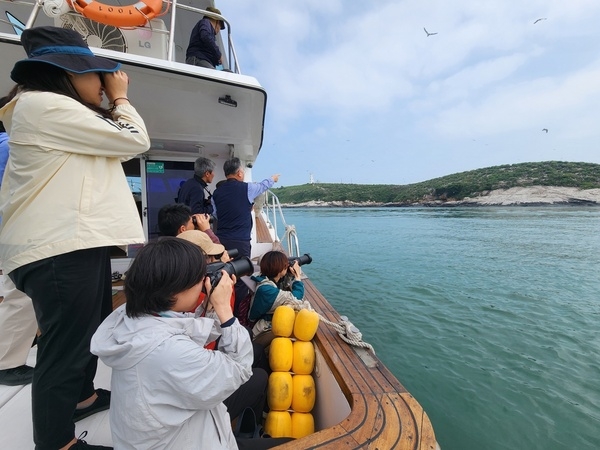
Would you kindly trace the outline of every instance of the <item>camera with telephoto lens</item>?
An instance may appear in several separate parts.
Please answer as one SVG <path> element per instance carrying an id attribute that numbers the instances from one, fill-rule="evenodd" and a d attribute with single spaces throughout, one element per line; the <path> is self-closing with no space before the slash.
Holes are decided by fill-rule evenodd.
<path id="1" fill-rule="evenodd" d="M 288 258 L 289 264 L 292 267 L 297 260 L 299 266 L 305 265 L 306 264 L 310 264 L 312 261 L 312 257 L 308 254 L 303 254 L 305 255 L 294 257 L 292 257 Z"/>
<path id="2" fill-rule="evenodd" d="M 295 279 L 295 275 L 288 269 L 288 271 L 280 280 L 277 285 L 281 290 L 291 291 L 292 285 Z M 308 254 L 303 254 L 305 255 L 294 257 L 289 257 L 288 260 L 290 269 L 294 264 L 297 260 L 299 266 L 312 263 L 312 257 Z"/>
<path id="3" fill-rule="evenodd" d="M 243 276 L 251 275 L 255 269 L 249 258 L 245 257 L 241 257 L 239 258 L 225 263 L 221 262 L 216 262 L 208 264 L 206 274 L 209 278 L 213 289 L 219 282 L 222 276 L 222 270 L 225 270 L 230 276 L 235 275 L 237 279 Z"/>

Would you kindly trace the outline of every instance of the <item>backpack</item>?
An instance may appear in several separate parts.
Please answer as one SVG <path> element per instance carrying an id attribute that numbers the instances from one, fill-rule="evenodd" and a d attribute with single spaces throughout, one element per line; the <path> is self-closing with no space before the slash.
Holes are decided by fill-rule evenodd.
<path id="1" fill-rule="evenodd" d="M 249 330 L 251 330 L 256 322 L 249 319 L 248 316 L 254 296 L 257 283 L 250 278 L 251 277 L 244 276 L 235 284 L 235 291 L 236 299 L 234 309 L 234 316 L 238 318 L 240 324 Z"/>

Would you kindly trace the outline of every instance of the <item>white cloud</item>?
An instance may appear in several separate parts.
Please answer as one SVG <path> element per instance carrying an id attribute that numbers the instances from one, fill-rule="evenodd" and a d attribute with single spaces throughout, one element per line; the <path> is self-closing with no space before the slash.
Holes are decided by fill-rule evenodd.
<path id="1" fill-rule="evenodd" d="M 229 0 L 220 0 L 217 5 L 232 22 L 237 51 L 245 71 L 257 77 L 269 93 L 267 141 L 272 137 L 293 147 L 301 139 L 304 147 L 322 145 L 343 161 L 347 156 L 337 152 L 363 152 L 357 142 L 368 133 L 374 133 L 368 140 L 374 148 L 391 149 L 395 142 L 402 142 L 403 167 L 423 167 L 418 158 L 437 161 L 436 153 L 461 155 L 465 142 L 484 137 L 497 148 L 512 148 L 527 161 L 529 143 L 514 134 L 541 132 L 541 128 L 552 129 L 551 139 L 560 139 L 554 158 L 566 156 L 567 139 L 577 139 L 580 154 L 589 156 L 590 161 L 600 161 L 592 140 L 586 153 L 585 139 L 597 136 L 600 76 L 597 46 L 599 40 L 600 4 L 597 0 L 485 0 L 432 0 L 415 2 L 392 0 L 364 2 L 305 0 L 286 2 L 271 0 L 251 4 Z M 464 166 L 483 167 L 489 160 L 481 159 L 481 165 L 471 159 Z M 422 27 L 439 34 L 427 37 Z M 320 151 L 319 159 L 331 156 Z M 379 166 L 382 174 L 390 169 Z M 530 156 L 539 158 L 540 150 Z M 535 25 L 535 19 L 546 17 Z"/>
<path id="2" fill-rule="evenodd" d="M 513 85 L 505 85 L 484 97 L 470 103 L 466 101 L 445 110 L 436 115 L 430 125 L 443 135 L 453 138 L 479 136 L 537 128 L 541 125 L 546 128 L 552 126 L 554 132 L 560 130 L 563 135 L 574 136 L 571 128 L 575 127 L 579 134 L 583 132 L 587 135 L 597 135 L 597 126 L 586 131 L 578 125 L 581 115 L 599 117 L 597 106 L 600 102 L 600 68 L 588 68 L 572 74 L 564 79 L 540 78 Z"/>

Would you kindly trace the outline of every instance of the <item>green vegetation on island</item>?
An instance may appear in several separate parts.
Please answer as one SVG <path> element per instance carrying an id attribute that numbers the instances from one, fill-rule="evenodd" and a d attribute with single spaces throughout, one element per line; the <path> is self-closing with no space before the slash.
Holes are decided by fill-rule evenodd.
<path id="1" fill-rule="evenodd" d="M 497 189 L 506 189 L 514 187 L 541 186 L 574 187 L 582 189 L 600 188 L 600 164 L 573 162 L 548 161 L 550 162 L 525 163 L 497 166 L 458 173 L 422 182 L 404 185 L 353 184 L 331 183 L 315 183 L 296 186 L 280 187 L 272 190 L 283 204 L 296 204 L 314 201 L 329 202 L 347 202 L 364 203 L 368 202 L 390 204 L 410 204 L 418 202 L 443 201 L 454 200 L 459 201 L 467 197 L 475 197 Z"/>

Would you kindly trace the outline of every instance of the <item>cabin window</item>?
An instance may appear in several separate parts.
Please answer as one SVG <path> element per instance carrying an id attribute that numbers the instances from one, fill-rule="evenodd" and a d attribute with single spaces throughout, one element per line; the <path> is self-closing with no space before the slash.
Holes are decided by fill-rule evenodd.
<path id="1" fill-rule="evenodd" d="M 142 203 L 141 180 L 141 172 L 139 159 L 135 158 L 133 159 L 122 163 L 122 165 L 129 187 L 134 198 L 140 219 L 142 222 Z M 110 253 L 111 258 L 123 258 L 129 256 L 124 250 L 117 246 L 111 246 Z"/>
<path id="2" fill-rule="evenodd" d="M 158 212 L 164 205 L 177 203 L 179 188 L 185 181 L 193 176 L 193 172 L 194 162 L 146 160 L 145 162 L 147 201 L 148 238 L 153 239 L 159 237 L 158 218 Z"/>

